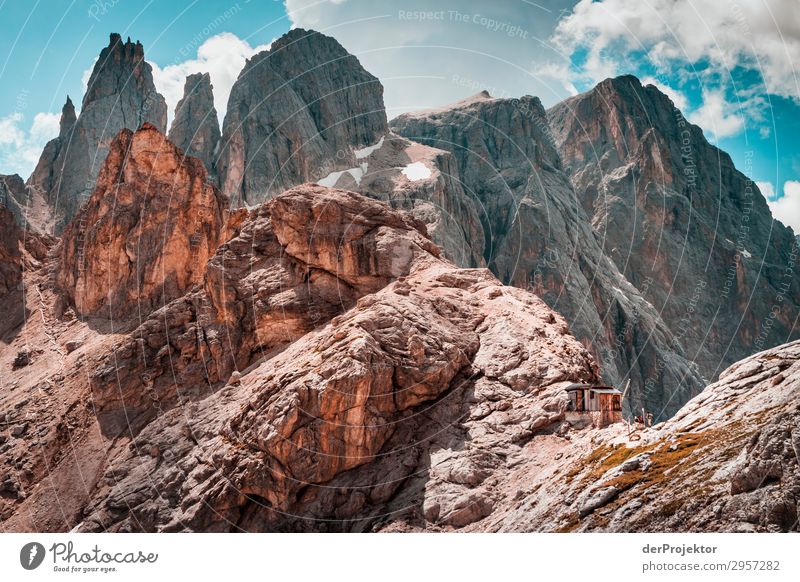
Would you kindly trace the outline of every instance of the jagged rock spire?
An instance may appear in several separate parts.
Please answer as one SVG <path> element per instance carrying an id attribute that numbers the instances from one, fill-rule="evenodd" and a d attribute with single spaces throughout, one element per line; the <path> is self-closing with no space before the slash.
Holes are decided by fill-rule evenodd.
<path id="1" fill-rule="evenodd" d="M 155 89 L 151 67 L 144 59 L 144 50 L 141 43 L 123 42 L 119 34 L 111 33 L 108 45 L 102 50 L 91 74 L 83 100 L 80 115 L 76 118 L 73 104 L 69 98 L 62 111 L 59 137 L 48 143 L 34 172 L 28 180 L 29 185 L 41 189 L 58 220 L 57 231 L 70 221 L 91 193 L 98 172 L 108 152 L 108 145 L 122 128 L 134 130 L 147 121 L 162 132 L 166 131 L 167 108 L 165 100 Z"/>
<path id="2" fill-rule="evenodd" d="M 213 173 L 213 164 L 220 139 L 220 130 L 217 113 L 213 99 L 213 87 L 208 73 L 196 73 L 186 77 L 183 97 L 176 106 L 175 116 L 169 132 L 169 139 L 177 146 L 184 150 L 185 154 L 200 158 L 209 172 Z"/>
<path id="3" fill-rule="evenodd" d="M 68 95 L 62 110 L 60 121 L 60 126 L 59 137 L 63 138 L 68 135 L 76 123 L 77 119 L 73 103 Z"/>

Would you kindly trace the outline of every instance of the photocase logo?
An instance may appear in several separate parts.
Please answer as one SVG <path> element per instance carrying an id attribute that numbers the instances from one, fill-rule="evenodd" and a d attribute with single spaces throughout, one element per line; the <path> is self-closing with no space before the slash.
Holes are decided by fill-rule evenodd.
<path id="1" fill-rule="evenodd" d="M 37 542 L 30 542 L 23 546 L 20 552 L 20 562 L 23 568 L 27 570 L 33 570 L 40 566 L 45 557 L 45 549 L 43 545 Z"/>

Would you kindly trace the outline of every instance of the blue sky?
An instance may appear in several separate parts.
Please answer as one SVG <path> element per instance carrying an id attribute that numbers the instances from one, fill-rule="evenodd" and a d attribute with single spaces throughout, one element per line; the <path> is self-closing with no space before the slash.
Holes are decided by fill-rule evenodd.
<path id="1" fill-rule="evenodd" d="M 197 47 L 209 37 L 222 32 L 230 32 L 254 46 L 268 43 L 291 27 L 281 2 L 207 0 L 182 1 L 142 0 L 0 0 L 0 81 L 6 90 L 0 93 L 0 111 L 7 113 L 17 108 L 17 96 L 24 91 L 30 92 L 27 98 L 31 111 L 59 111 L 68 92 L 78 104 L 83 92 L 81 77 L 108 41 L 109 32 L 116 32 L 142 42 L 145 46 L 147 59 L 164 66 L 195 56 Z"/>
<path id="2" fill-rule="evenodd" d="M 237 2 L 214 0 L 0 0 L 0 133 L 0 173 L 29 174 L 45 142 L 57 132 L 58 113 L 67 93 L 79 107 L 87 74 L 111 31 L 144 43 L 146 59 L 154 65 L 157 86 L 173 108 L 181 92 L 186 73 L 210 71 L 220 114 L 224 112 L 227 94 L 245 59 L 263 48 L 294 25 L 317 29 L 335 37 L 383 81 L 390 117 L 414 108 L 442 105 L 486 88 L 497 97 L 536 94 L 548 106 L 607 77 L 630 72 L 666 91 L 692 121 L 702 126 L 710 140 L 729 152 L 740 169 L 753 177 L 773 199 L 773 210 L 780 219 L 800 232 L 800 69 L 793 61 L 800 53 L 800 27 L 796 0 L 549 0 L 401 0 L 241 0 Z"/>

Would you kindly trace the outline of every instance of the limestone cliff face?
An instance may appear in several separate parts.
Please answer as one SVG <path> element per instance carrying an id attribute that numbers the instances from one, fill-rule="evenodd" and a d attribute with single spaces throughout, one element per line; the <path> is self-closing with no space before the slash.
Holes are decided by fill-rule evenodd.
<path id="1" fill-rule="evenodd" d="M 29 186 L 25 182 L 18 174 L 0 175 L 0 206 L 6 207 L 13 215 L 19 227 L 28 232 L 48 236 L 53 233 L 54 225 L 52 211 L 45 198 L 41 189 Z"/>
<path id="2" fill-rule="evenodd" d="M 197 73 L 188 76 L 185 83 L 184 94 L 176 107 L 175 116 L 169 131 L 168 137 L 171 142 L 180 148 L 188 155 L 199 158 L 204 164 L 209 174 L 214 174 L 214 161 L 218 152 L 220 137 L 220 127 L 213 99 L 213 89 L 208 73 Z"/>
<path id="3" fill-rule="evenodd" d="M 145 320 L 136 330 L 118 341 L 114 349 L 100 354 L 90 378 L 97 413 L 103 433 L 114 435 L 139 430 L 157 414 L 151 403 L 156 399 L 164 412 L 181 400 L 196 399 L 220 388 L 234 372 L 246 369 L 259 359 L 268 357 L 355 305 L 358 298 L 380 289 L 393 280 L 406 275 L 419 264 L 434 259 L 440 251 L 424 236 L 424 227 L 409 216 L 393 212 L 384 205 L 352 193 L 308 185 L 287 192 L 249 212 L 241 210 L 228 221 L 229 238 L 208 262 L 203 289 L 175 300 Z"/>
<path id="4" fill-rule="evenodd" d="M 68 95 L 67 99 L 62 109 L 59 135 L 47 143 L 32 174 L 28 180 L 28 185 L 33 189 L 37 190 L 48 198 L 61 181 L 61 174 L 63 170 L 63 163 L 69 143 L 72 137 L 72 131 L 77 120 L 73 103 Z M 57 164 L 60 159 L 61 164 Z"/>
<path id="5" fill-rule="evenodd" d="M 0 346 L 6 346 L 9 341 L 8 333 L 16 330 L 30 313 L 26 306 L 24 273 L 40 269 L 53 242 L 52 238 L 38 233 L 18 223 L 14 213 L 4 205 L 0 203 L 0 312 L 2 316 L 0 323 Z M 28 345 L 20 353 L 27 354 Z M 26 354 L 21 361 L 25 362 Z"/>
<path id="6" fill-rule="evenodd" d="M 796 323 L 800 309 L 800 278 L 797 274 L 798 247 L 791 231 L 772 218 L 765 200 L 753 182 L 735 168 L 728 154 L 709 144 L 700 128 L 687 122 L 668 98 L 652 85 L 643 87 L 636 77 L 626 76 L 604 81 L 588 93 L 568 99 L 547 112 L 560 153 L 580 202 L 607 254 L 629 281 L 642 291 L 643 296 L 660 312 L 681 346 L 690 354 L 704 376 L 712 381 L 723 368 L 755 351 L 798 338 Z"/>
<path id="7" fill-rule="evenodd" d="M 61 113 L 59 135 L 47 143 L 32 174 L 24 184 L 18 177 L 14 182 L 14 187 L 10 189 L 18 194 L 10 207 L 21 225 L 50 234 L 59 226 L 56 222 L 57 211 L 52 203 L 51 193 L 61 183 L 64 159 L 73 134 L 73 130 L 77 120 L 74 105 L 68 95 Z"/>
<path id="8" fill-rule="evenodd" d="M 172 303 L 132 336 L 131 349 L 118 342 L 103 364 L 95 364 L 109 383 L 106 390 L 93 389 L 93 401 L 103 418 L 116 397 L 117 416 L 137 419 L 137 403 L 168 402 L 167 386 L 178 387 L 184 405 L 148 417 L 136 438 L 137 448 L 123 451 L 116 467 L 146 467 L 156 486 L 152 490 L 136 489 L 137 473 L 117 469 L 118 482 L 106 478 L 85 513 L 82 529 L 139 530 L 308 530 L 325 519 L 336 530 L 358 529 L 377 522 L 399 504 L 439 525 L 459 527 L 478 521 L 493 511 L 489 498 L 496 483 L 486 477 L 502 461 L 490 444 L 501 441 L 514 448 L 562 421 L 568 401 L 562 388 L 573 381 L 597 381 L 597 368 L 587 350 L 569 334 L 566 322 L 532 293 L 503 286 L 487 269 L 460 269 L 443 260 L 412 218 L 355 193 L 304 186 L 281 195 L 252 211 L 209 264 L 205 299 L 196 294 Z M 240 370 L 195 396 L 187 362 L 201 362 L 213 371 L 230 344 L 237 350 Z M 148 379 L 160 367 L 164 389 L 136 396 L 137 360 L 149 362 Z M 424 482 L 436 458 L 437 470 L 453 476 L 428 495 L 437 509 L 423 509 Z M 136 338 L 146 345 L 144 357 L 136 358 Z M 200 315 L 191 323 L 183 306 L 191 306 Z M 158 458 L 183 459 L 179 464 L 158 464 Z M 439 458 L 448 448 L 459 460 Z M 168 323 L 174 326 L 166 334 L 156 329 Z M 213 337 L 222 345 L 210 348 Z"/>
<path id="9" fill-rule="evenodd" d="M 111 34 L 109 45 L 102 50 L 91 74 L 79 116 L 75 120 L 75 113 L 69 98 L 62 112 L 60 136 L 47 144 L 35 171 L 28 180 L 28 185 L 41 190 L 57 217 L 56 229 L 60 232 L 75 215 L 94 189 L 95 181 L 108 153 L 111 142 L 122 128 L 135 130 L 145 122 L 150 123 L 162 132 L 166 131 L 167 107 L 164 99 L 154 88 L 151 66 L 145 62 L 141 43 L 123 42 L 119 34 Z"/>
<path id="10" fill-rule="evenodd" d="M 290 187 L 320 178 L 320 168 L 330 168 L 327 172 L 357 166 L 353 150 L 374 144 L 388 131 L 383 101 L 383 89 L 378 79 L 363 69 L 357 59 L 332 38 L 314 31 L 294 29 L 274 42 L 270 49 L 249 59 L 232 89 L 224 122 L 221 152 L 217 167 L 223 192 L 237 205 L 254 205 Z"/>
<path id="11" fill-rule="evenodd" d="M 465 193 L 458 179 L 454 160 L 449 152 L 424 146 L 388 132 L 381 84 L 333 39 L 316 32 L 296 29 L 275 42 L 270 50 L 253 57 L 242 72 L 232 90 L 225 121 L 220 155 L 216 166 L 222 188 L 235 206 L 256 204 L 290 187 L 309 182 L 356 191 L 411 212 L 425 224 L 430 235 L 448 257 L 461 266 L 474 267 L 483 265 L 482 251 L 484 236 L 475 201 Z"/>
<path id="12" fill-rule="evenodd" d="M 160 126 L 140 122 L 150 114 L 162 119 L 162 101 L 142 102 L 153 82 L 140 47 L 114 37 L 98 62 L 79 119 L 67 100 L 59 137 L 50 143 L 28 186 L 12 175 L 0 184 L 0 314 L 0 466 L 16 468 L 0 477 L 0 520 L 5 531 L 798 531 L 800 340 L 770 349 L 733 364 L 708 386 L 702 379 L 721 344 L 697 341 L 704 321 L 710 339 L 728 332 L 733 352 L 790 334 L 798 292 L 789 268 L 798 254 L 793 238 L 772 222 L 742 176 L 653 90 L 615 79 L 546 113 L 537 98 L 494 99 L 485 93 L 444 108 L 400 116 L 388 131 L 379 84 L 336 41 L 317 33 L 295 29 L 246 66 L 232 95 L 218 168 L 241 208 L 231 209 L 206 172 L 215 131 L 200 119 L 212 99 L 207 77 L 190 78 L 171 135 L 204 163 L 167 140 Z M 630 436 L 627 423 L 596 429 L 572 410 L 566 390 L 573 382 L 622 384 L 631 378 L 625 414 L 645 408 L 668 420 Z M 92 168 L 71 154 L 76 143 L 108 148 L 90 195 L 53 249 L 54 240 L 31 232 L 31 212 Z M 96 132 L 103 112 L 122 128 L 109 145 Z M 715 322 L 707 294 L 741 322 Z M 652 265 L 620 253 L 626 235 Z M 747 292 L 763 303 L 774 293 L 777 310 L 741 303 Z M 684 303 L 685 318 L 664 292 L 672 290 Z M 701 272 L 726 281 L 694 286 Z M 20 229 L 12 213 L 23 212 L 29 224 Z"/>
<path id="13" fill-rule="evenodd" d="M 154 126 L 146 123 L 135 132 L 125 129 L 114 139 L 90 200 L 64 232 L 56 281 L 70 305 L 81 315 L 122 320 L 133 314 L 143 317 L 202 282 L 206 263 L 219 244 L 223 226 L 224 201 L 217 189 L 209 183 L 202 162 L 194 158 L 186 157 Z"/>
<path id="14" fill-rule="evenodd" d="M 573 333 L 591 349 L 601 365 L 606 380 L 621 387 L 629 377 L 632 389 L 626 404 L 632 411 L 645 407 L 664 419 L 703 387 L 702 380 L 684 350 L 656 311 L 604 253 L 564 170 L 541 104 L 537 98 L 493 99 L 485 92 L 445 108 L 402 115 L 391 122 L 395 132 L 429 146 L 450 150 L 457 161 L 457 170 L 464 187 L 476 197 L 482 211 L 480 216 L 485 238 L 483 254 L 490 269 L 505 283 L 534 291 L 566 318 Z"/>

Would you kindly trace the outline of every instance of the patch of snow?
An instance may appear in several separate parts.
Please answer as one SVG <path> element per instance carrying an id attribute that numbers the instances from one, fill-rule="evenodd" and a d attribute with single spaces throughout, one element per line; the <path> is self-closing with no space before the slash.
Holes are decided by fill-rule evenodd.
<path id="1" fill-rule="evenodd" d="M 333 172 L 321 179 L 316 182 L 321 186 L 328 187 L 334 187 L 336 183 L 341 176 L 345 171 L 339 171 Z"/>
<path id="2" fill-rule="evenodd" d="M 321 179 L 317 181 L 318 185 L 331 188 L 334 187 L 344 173 L 348 173 L 351 175 L 358 185 L 360 185 L 361 180 L 366 171 L 367 164 L 361 164 L 361 167 L 352 168 L 345 170 L 333 172 Z"/>
<path id="3" fill-rule="evenodd" d="M 355 179 L 357 185 L 359 186 L 364 173 L 364 170 L 360 167 L 356 168 L 353 168 L 346 171 Z"/>
<path id="4" fill-rule="evenodd" d="M 379 150 L 383 146 L 385 137 L 381 137 L 381 138 L 375 145 L 365 147 L 360 149 L 354 150 L 354 154 L 357 159 L 362 159 L 367 157 L 375 151 Z"/>
<path id="5" fill-rule="evenodd" d="M 414 162 L 408 165 L 400 172 L 411 181 L 416 181 L 429 178 L 432 174 L 431 170 L 422 162 Z"/>
<path id="6" fill-rule="evenodd" d="M 746 250 L 747 249 L 743 249 L 742 248 L 741 253 L 745 258 L 749 259 L 752 257 L 751 253 Z"/>

